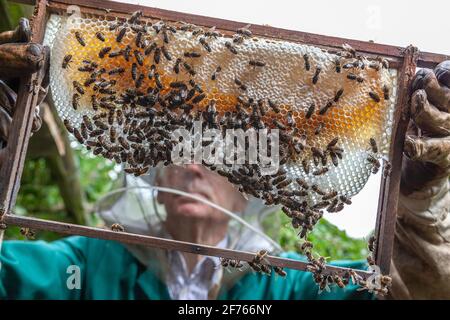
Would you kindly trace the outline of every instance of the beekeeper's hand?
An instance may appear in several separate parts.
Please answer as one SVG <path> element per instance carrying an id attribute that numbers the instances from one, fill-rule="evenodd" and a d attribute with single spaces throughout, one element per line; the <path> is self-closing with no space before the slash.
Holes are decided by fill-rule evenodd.
<path id="1" fill-rule="evenodd" d="M 45 66 L 45 59 L 49 51 L 47 47 L 34 43 L 30 43 L 31 36 L 31 32 L 28 19 L 20 18 L 19 25 L 15 30 L 0 33 L 0 140 L 7 141 L 7 140 L 17 98 L 16 92 L 11 88 L 4 81 L 17 79 L 40 70 Z M 30 90 L 35 90 L 38 95 L 38 105 L 46 96 L 48 84 L 48 70 L 46 75 L 43 80 L 40 88 L 30 88 Z M 42 121 L 39 115 L 39 106 L 35 111 L 35 115 L 32 128 L 32 132 L 36 131 L 40 128 Z"/>
<path id="2" fill-rule="evenodd" d="M 405 196 L 414 192 L 432 188 L 448 181 L 450 170 L 450 61 L 446 61 L 439 64 L 434 70 L 422 69 L 417 73 L 413 82 L 413 92 L 410 105 L 411 117 L 416 128 L 409 130 L 405 143 L 404 152 L 406 156 L 403 164 L 401 190 Z"/>

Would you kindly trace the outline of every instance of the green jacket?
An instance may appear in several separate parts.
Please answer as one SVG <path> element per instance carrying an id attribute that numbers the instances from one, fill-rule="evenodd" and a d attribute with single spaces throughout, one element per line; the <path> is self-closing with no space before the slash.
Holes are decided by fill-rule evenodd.
<path id="1" fill-rule="evenodd" d="M 170 299 L 167 287 L 154 271 L 140 263 L 123 245 L 116 242 L 75 236 L 49 243 L 42 241 L 31 242 L 17 241 L 4 241 L 0 259 L 1 266 L 0 275 L 0 299 Z M 334 285 L 329 292 L 319 293 L 310 273 L 294 270 L 286 270 L 288 274 L 285 279 L 275 275 L 269 276 L 248 272 L 228 287 L 224 285 L 219 293 L 219 299 L 369 299 L 373 296 L 365 291 L 356 291 L 357 287 L 353 285 L 341 290 Z M 68 289 L 67 280 L 73 273 L 67 271 L 72 264 L 80 268 L 81 289 Z M 334 265 L 358 268 L 366 267 L 363 262 L 339 262 Z M 304 259 L 295 253 L 284 253 L 285 258 Z"/>

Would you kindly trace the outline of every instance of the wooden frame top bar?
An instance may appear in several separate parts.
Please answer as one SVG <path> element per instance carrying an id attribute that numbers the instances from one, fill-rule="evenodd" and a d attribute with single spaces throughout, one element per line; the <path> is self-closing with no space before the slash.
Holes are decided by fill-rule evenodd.
<path id="1" fill-rule="evenodd" d="M 139 10 L 143 12 L 145 17 L 154 18 L 170 21 L 182 21 L 202 26 L 216 26 L 219 30 L 231 32 L 235 32 L 239 28 L 244 27 L 247 23 L 233 21 L 167 10 L 105 0 L 48 0 L 48 8 L 50 12 L 59 12 L 64 11 L 69 5 L 76 5 L 82 8 L 82 13 L 88 13 L 109 16 L 117 16 L 123 14 L 127 14 Z M 380 44 L 366 41 L 355 40 L 290 30 L 261 25 L 251 24 L 251 30 L 255 35 L 265 37 L 272 38 L 318 46 L 332 51 L 340 49 L 345 42 L 350 45 L 357 51 L 369 56 L 382 56 L 389 59 L 393 68 L 400 68 L 401 60 L 404 55 L 404 47 Z M 450 59 L 450 55 L 439 54 L 426 52 L 420 52 L 418 62 L 418 67 L 432 68 L 442 61 Z M 34 4 L 35 0 L 13 0 L 16 2 Z"/>

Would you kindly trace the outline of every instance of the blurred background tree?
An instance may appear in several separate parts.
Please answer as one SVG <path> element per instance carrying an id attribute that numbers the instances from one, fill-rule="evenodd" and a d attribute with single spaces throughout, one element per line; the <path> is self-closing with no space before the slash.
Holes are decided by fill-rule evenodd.
<path id="1" fill-rule="evenodd" d="M 121 179 L 116 166 L 110 161 L 93 155 L 69 136 L 51 103 L 49 98 L 47 103 L 41 105 L 43 124 L 42 128 L 31 138 L 15 210 L 16 214 L 80 224 L 94 225 L 98 223 L 90 213 L 97 200 L 107 192 L 113 190 Z M 335 226 L 322 219 L 308 239 L 315 244 L 315 249 L 323 256 L 335 259 L 364 259 L 367 255 L 366 241 L 362 239 L 355 239 L 348 237 L 345 231 L 340 230 Z M 264 219 L 263 224 L 264 230 L 280 244 L 286 250 L 299 251 L 297 231 L 289 225 L 289 221 L 283 213 L 279 212 Z M 4 0 L 0 0 L 0 31 L 9 30 L 16 28 L 19 17 L 29 17 L 33 11 L 31 6 L 17 4 Z M 26 239 L 19 232 L 18 227 L 9 227 L 5 235 L 5 239 Z M 49 240 L 59 239 L 61 235 L 49 232 L 37 232 L 36 239 Z"/>

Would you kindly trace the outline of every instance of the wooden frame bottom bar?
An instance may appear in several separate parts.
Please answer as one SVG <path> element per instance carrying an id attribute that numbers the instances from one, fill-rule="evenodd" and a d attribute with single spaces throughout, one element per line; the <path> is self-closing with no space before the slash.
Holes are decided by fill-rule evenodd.
<path id="1" fill-rule="evenodd" d="M 107 240 L 111 240 L 125 243 L 142 245 L 167 250 L 175 250 L 189 253 L 219 257 L 244 261 L 252 261 L 255 256 L 255 253 L 222 248 L 168 239 L 123 232 L 117 232 L 105 229 L 40 219 L 29 217 L 20 216 L 12 214 L 6 214 L 3 221 L 8 225 L 12 225 L 39 230 L 51 231 L 63 234 L 77 235 Z M 267 256 L 266 259 L 270 265 L 280 267 L 306 271 L 309 262 L 272 256 Z M 331 272 L 339 272 L 343 273 L 353 270 L 366 280 L 372 273 L 366 271 L 328 265 L 324 273 Z"/>

